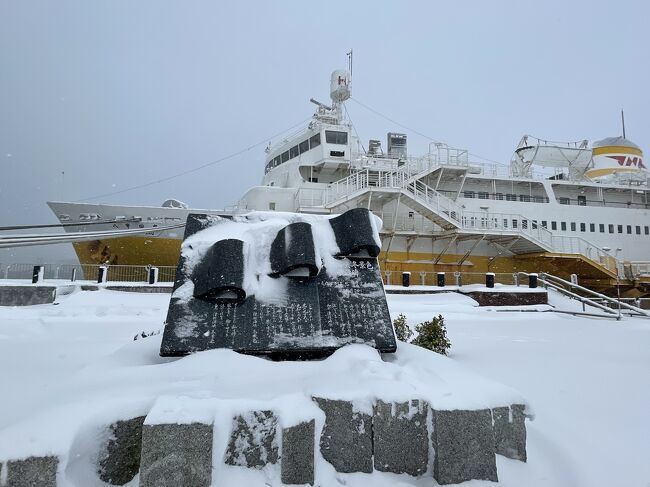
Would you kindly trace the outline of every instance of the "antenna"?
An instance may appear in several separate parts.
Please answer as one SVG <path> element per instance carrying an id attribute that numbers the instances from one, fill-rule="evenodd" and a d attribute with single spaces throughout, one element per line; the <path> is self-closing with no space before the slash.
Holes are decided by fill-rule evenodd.
<path id="1" fill-rule="evenodd" d="M 352 73 L 353 57 L 353 49 L 350 49 L 350 51 L 346 53 L 348 57 L 349 62 L 349 66 L 350 78 L 352 77 Z"/>
<path id="2" fill-rule="evenodd" d="M 625 125 L 624 115 L 624 111 L 622 109 L 621 112 L 622 128 L 623 134 L 623 138 L 626 138 Z"/>

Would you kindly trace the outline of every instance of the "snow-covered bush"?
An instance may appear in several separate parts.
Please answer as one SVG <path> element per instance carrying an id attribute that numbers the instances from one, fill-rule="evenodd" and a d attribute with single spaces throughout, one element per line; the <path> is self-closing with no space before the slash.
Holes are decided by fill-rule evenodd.
<path id="1" fill-rule="evenodd" d="M 431 320 L 420 323 L 416 327 L 417 336 L 411 343 L 444 355 L 447 355 L 447 351 L 452 346 L 448 338 L 443 316 L 439 315 Z"/>
<path id="2" fill-rule="evenodd" d="M 393 322 L 395 332 L 397 339 L 401 341 L 406 342 L 413 336 L 413 332 L 408 325 L 406 321 L 406 316 L 403 314 L 401 312 Z"/>

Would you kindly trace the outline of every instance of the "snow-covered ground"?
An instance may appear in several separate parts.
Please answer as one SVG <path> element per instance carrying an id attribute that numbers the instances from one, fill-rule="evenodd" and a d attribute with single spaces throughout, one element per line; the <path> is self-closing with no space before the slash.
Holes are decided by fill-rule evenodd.
<path id="1" fill-rule="evenodd" d="M 388 295 L 392 316 L 404 312 L 411 326 L 442 313 L 452 345 L 450 360 L 441 357 L 427 358 L 412 347 L 401 347 L 395 359 L 379 363 L 371 350 L 352 346 L 321 363 L 277 364 L 224 351 L 203 352 L 181 360 L 157 357 L 160 335 L 133 341 L 135 334 L 160 330 L 170 295 L 125 293 L 103 290 L 62 296 L 59 304 L 17 308 L 0 308 L 0 458 L 39 449 L 46 436 L 80 449 L 79 431 L 67 431 L 91 410 L 96 424 L 116 411 L 151 407 L 151 391 L 170 392 L 221 388 L 227 396 L 234 394 L 236 382 L 257 375 L 268 366 L 293 380 L 296 388 L 316 392 L 319 386 L 307 383 L 309 376 L 327 370 L 353 368 L 349 381 L 364 379 L 371 387 L 383 381 L 414 388 L 423 394 L 435 395 L 436 387 L 457 393 L 469 384 L 453 384 L 454 377 L 474 377 L 475 395 L 488 403 L 497 397 L 524 395 L 535 414 L 535 420 L 528 423 L 528 464 L 498 457 L 500 486 L 650 486 L 650 320 L 627 318 L 620 322 L 544 312 L 503 312 L 493 308 L 478 308 L 469 297 L 453 293 L 430 295 Z M 350 487 L 360 485 L 432 485 L 432 481 L 404 476 L 354 474 L 340 477 Z M 552 304 L 564 309 L 575 308 L 575 304 L 552 294 Z M 225 366 L 244 367 L 239 374 L 233 370 L 209 370 L 216 360 Z M 83 470 L 68 468 L 69 479 L 83 478 Z M 321 390 L 333 393 L 331 380 L 323 376 Z M 247 478 L 248 485 L 264 485 L 262 475 Z M 431 377 L 444 379 L 440 384 L 425 384 Z M 474 481 L 465 485 L 495 485 L 487 482 Z M 251 385 L 252 390 L 265 391 L 261 384 Z M 290 393 L 286 383 L 278 393 Z M 261 391 L 255 398 L 268 401 Z M 123 395 L 115 398 L 114 391 L 119 389 Z M 87 420 L 82 427 L 93 429 Z"/>

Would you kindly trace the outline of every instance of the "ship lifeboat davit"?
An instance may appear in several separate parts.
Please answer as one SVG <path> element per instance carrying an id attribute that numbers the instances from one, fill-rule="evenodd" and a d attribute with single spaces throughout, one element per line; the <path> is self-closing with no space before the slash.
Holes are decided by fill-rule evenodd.
<path id="1" fill-rule="evenodd" d="M 606 138 L 592 143 L 593 166 L 584 174 L 590 179 L 597 181 L 607 181 L 624 179 L 646 180 L 648 175 L 646 167 L 643 160 L 643 152 L 637 145 L 625 138 L 620 136 Z"/>

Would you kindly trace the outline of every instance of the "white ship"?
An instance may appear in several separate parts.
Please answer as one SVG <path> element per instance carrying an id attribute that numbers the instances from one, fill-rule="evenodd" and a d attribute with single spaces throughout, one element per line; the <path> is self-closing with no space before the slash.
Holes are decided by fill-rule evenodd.
<path id="1" fill-rule="evenodd" d="M 381 265 L 385 275 L 407 271 L 432 281 L 434 271 L 487 272 L 543 271 L 565 276 L 575 274 L 593 286 L 606 287 L 626 279 L 627 287 L 643 289 L 642 279 L 623 270 L 643 268 L 650 259 L 650 187 L 641 149 L 623 137 L 613 137 L 596 142 L 554 143 L 524 135 L 508 166 L 473 162 L 466 151 L 441 144 L 431 144 L 428 153 L 415 158 L 408 154 L 407 135 L 388 132 L 385 150 L 379 140 L 370 140 L 366 149 L 342 114 L 343 103 L 350 97 L 350 75 L 341 69 L 332 73 L 330 89 L 331 105 L 314 101 L 318 108 L 307 128 L 266 149 L 263 182 L 247 191 L 233 211 L 264 210 L 331 214 L 363 205 L 383 219 Z M 184 221 L 189 212 L 224 213 L 220 210 L 191 209 L 176 200 L 169 200 L 161 207 L 126 206 L 56 202 L 47 203 L 69 232 L 111 229 L 150 228 L 149 234 L 124 236 L 73 243 L 81 263 L 176 265 L 183 229 L 160 231 L 156 229 Z"/>

